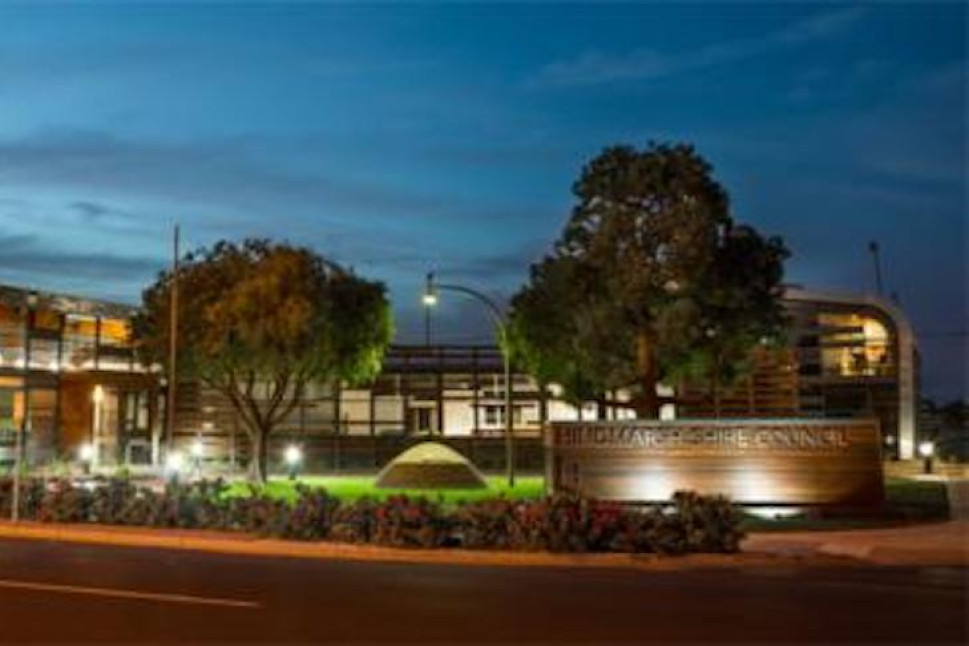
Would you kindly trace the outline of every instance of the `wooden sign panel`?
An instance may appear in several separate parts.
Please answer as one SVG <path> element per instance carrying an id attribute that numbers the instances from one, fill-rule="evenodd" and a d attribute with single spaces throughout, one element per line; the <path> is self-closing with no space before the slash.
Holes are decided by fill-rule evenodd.
<path id="1" fill-rule="evenodd" d="M 553 492 L 571 492 L 598 499 L 651 502 L 668 500 L 676 490 L 690 490 L 706 494 L 723 494 L 740 503 L 790 505 L 858 505 L 879 503 L 883 496 L 881 444 L 877 420 L 827 420 L 779 419 L 775 420 L 703 420 L 596 422 L 553 422 L 545 431 L 547 479 Z"/>

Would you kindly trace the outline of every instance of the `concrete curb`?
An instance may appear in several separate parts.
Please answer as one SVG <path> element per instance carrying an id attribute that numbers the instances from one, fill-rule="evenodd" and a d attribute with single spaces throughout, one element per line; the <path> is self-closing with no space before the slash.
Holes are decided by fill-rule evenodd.
<path id="1" fill-rule="evenodd" d="M 303 558 L 365 562 L 516 567 L 619 568 L 660 571 L 751 566 L 790 565 L 792 555 L 765 552 L 730 554 L 695 554 L 673 557 L 666 557 L 653 554 L 560 554 L 544 552 L 524 552 L 446 549 L 410 549 L 326 542 L 307 542 L 253 537 L 249 535 L 210 531 L 155 529 L 69 524 L 48 524 L 32 522 L 0 522 L 0 538 L 52 541 L 125 547 L 199 551 L 222 554 L 261 557 Z"/>

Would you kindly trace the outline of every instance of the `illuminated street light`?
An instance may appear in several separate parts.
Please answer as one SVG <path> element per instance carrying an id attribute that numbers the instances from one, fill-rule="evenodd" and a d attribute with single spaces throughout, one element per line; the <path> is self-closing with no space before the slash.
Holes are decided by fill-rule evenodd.
<path id="1" fill-rule="evenodd" d="M 90 474 L 91 465 L 95 457 L 96 451 L 95 446 L 90 443 L 83 443 L 78 449 L 78 458 L 82 465 L 85 475 Z"/>
<path id="2" fill-rule="evenodd" d="M 469 296 L 481 302 L 486 306 L 495 326 L 499 342 L 506 341 L 507 332 L 506 323 L 501 310 L 494 301 L 482 293 L 464 286 L 451 284 L 444 284 L 436 282 L 434 272 L 426 274 L 425 286 L 422 297 L 427 313 L 438 304 L 438 294 L 442 291 L 450 291 Z M 509 352 L 506 348 L 502 348 L 505 392 L 504 403 L 504 425 L 506 456 L 506 473 L 509 486 L 513 488 L 515 481 L 514 452 L 512 388 Z M 429 326 L 428 324 L 427 341 L 429 346 Z"/>
<path id="3" fill-rule="evenodd" d="M 286 447 L 284 454 L 284 459 L 289 473 L 289 477 L 292 481 L 296 479 L 299 467 L 301 465 L 303 458 L 303 453 L 300 447 L 294 444 L 291 444 Z"/>
<path id="4" fill-rule="evenodd" d="M 922 441 L 918 447 L 918 453 L 923 459 L 923 474 L 931 474 L 933 470 L 933 458 L 935 450 L 934 442 L 929 441 Z"/>
<path id="5" fill-rule="evenodd" d="M 885 456 L 889 459 L 895 461 L 899 460 L 899 455 L 897 451 L 897 436 L 890 434 L 884 436 Z"/>
<path id="6" fill-rule="evenodd" d="M 165 468 L 167 475 L 174 480 L 178 478 L 184 466 L 184 460 L 183 456 L 180 452 L 174 451 L 168 454 L 166 459 Z"/>

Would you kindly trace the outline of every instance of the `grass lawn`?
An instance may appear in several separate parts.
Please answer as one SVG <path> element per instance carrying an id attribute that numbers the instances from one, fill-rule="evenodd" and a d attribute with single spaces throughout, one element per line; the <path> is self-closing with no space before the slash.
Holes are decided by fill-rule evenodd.
<path id="1" fill-rule="evenodd" d="M 903 478 L 885 478 L 885 508 L 865 515 L 829 512 L 823 515 L 817 512 L 799 514 L 794 516 L 768 519 L 750 516 L 745 520 L 743 526 L 746 531 L 844 530 L 882 527 L 911 522 L 941 521 L 948 518 L 948 499 L 945 483 L 936 481 L 920 481 Z"/>
<path id="2" fill-rule="evenodd" d="M 543 478 L 539 476 L 517 476 L 514 489 L 509 487 L 504 476 L 491 476 L 487 478 L 489 485 L 488 489 L 431 489 L 427 490 L 401 489 L 381 489 L 374 486 L 375 476 L 309 476 L 300 478 L 297 482 L 313 487 L 321 487 L 340 499 L 350 501 L 365 497 L 381 499 L 394 495 L 422 496 L 452 504 L 462 501 L 473 501 L 501 496 L 517 499 L 529 499 L 538 498 L 543 495 Z M 295 498 L 295 482 L 283 477 L 276 477 L 269 480 L 264 491 L 270 495 L 290 499 Z M 246 495 L 249 490 L 249 485 L 241 481 L 230 486 L 229 495 Z"/>

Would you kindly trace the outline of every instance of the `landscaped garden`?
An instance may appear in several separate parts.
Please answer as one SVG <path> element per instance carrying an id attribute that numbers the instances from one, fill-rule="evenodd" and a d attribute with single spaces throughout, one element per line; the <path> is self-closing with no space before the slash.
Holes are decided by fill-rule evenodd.
<path id="1" fill-rule="evenodd" d="M 679 492 L 669 504 L 638 507 L 559 496 L 545 498 L 541 476 L 520 477 L 512 489 L 503 477 L 488 477 L 488 488 L 473 490 L 396 490 L 375 488 L 373 476 L 315 476 L 296 479 L 274 478 L 261 487 L 220 481 L 170 482 L 159 489 L 124 478 L 98 478 L 86 480 L 26 478 L 21 484 L 20 518 L 33 521 L 215 530 L 297 540 L 330 541 L 403 547 L 460 547 L 474 549 L 537 550 L 568 552 L 641 552 L 671 554 L 736 551 L 746 531 L 868 528 L 908 522 L 943 520 L 949 511 L 944 483 L 891 478 L 886 481 L 886 503 L 882 509 L 850 514 L 816 510 L 789 517 L 757 518 L 721 497 Z M 9 516 L 11 510 L 12 480 L 0 479 L 0 515 Z"/>
<path id="2" fill-rule="evenodd" d="M 486 491 L 481 498 L 460 502 L 453 494 L 450 500 L 387 493 L 380 498 L 366 495 L 371 490 L 364 480 L 344 482 L 343 498 L 330 493 L 324 487 L 276 481 L 263 490 L 245 490 L 220 481 L 170 482 L 160 490 L 119 477 L 78 483 L 67 479 L 26 479 L 22 484 L 19 512 L 22 519 L 42 522 L 87 523 L 148 527 L 217 530 L 296 540 L 330 541 L 403 547 L 489 549 L 571 552 L 639 552 L 667 554 L 737 551 L 744 534 L 740 531 L 741 511 L 724 498 L 701 496 L 687 492 L 678 493 L 668 505 L 638 507 L 566 497 L 536 498 L 536 481 L 523 481 L 520 491 L 531 496 L 514 499 Z M 12 483 L 9 479 L 0 481 L 0 514 L 11 514 Z"/>

